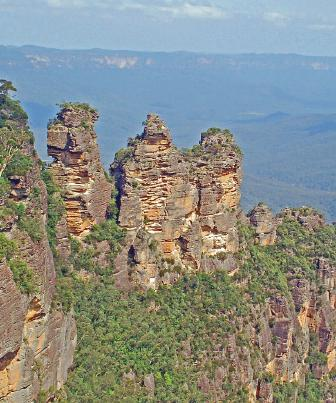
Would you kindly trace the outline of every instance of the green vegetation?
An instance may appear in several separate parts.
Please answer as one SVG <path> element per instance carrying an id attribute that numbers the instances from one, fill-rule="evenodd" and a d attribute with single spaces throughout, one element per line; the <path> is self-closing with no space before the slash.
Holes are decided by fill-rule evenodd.
<path id="1" fill-rule="evenodd" d="M 98 111 L 87 103 L 73 102 L 64 102 L 58 105 L 61 109 L 79 110 L 82 110 L 93 114 L 98 112 Z"/>
<path id="2" fill-rule="evenodd" d="M 33 272 L 26 262 L 22 260 L 18 259 L 13 259 L 9 261 L 9 266 L 13 274 L 14 280 L 21 292 L 26 294 L 30 294 L 36 291 L 36 286 L 34 277 Z"/>
<path id="3" fill-rule="evenodd" d="M 205 153 L 204 152 L 202 145 L 198 144 L 199 145 L 194 145 L 193 147 L 189 148 L 182 148 L 181 151 L 185 156 L 191 156 L 189 157 L 196 156 L 194 157 L 200 156 Z"/>
<path id="4" fill-rule="evenodd" d="M 27 114 L 23 110 L 18 101 L 14 100 L 9 96 L 10 92 L 16 92 L 16 89 L 12 83 L 12 82 L 2 79 L 0 81 L 0 128 L 4 127 L 7 123 L 8 118 L 14 121 L 25 122 L 28 118 Z"/>
<path id="5" fill-rule="evenodd" d="M 97 242 L 108 241 L 111 251 L 114 257 L 120 250 L 120 245 L 124 237 L 124 233 L 112 218 L 102 223 L 93 227 L 90 233 L 86 238 L 86 242 L 93 245 Z"/>
<path id="6" fill-rule="evenodd" d="M 0 80 L 0 178 L 2 178 L 0 185 L 0 199 L 5 194 L 8 186 L 7 178 L 14 175 L 24 176 L 32 167 L 33 163 L 31 158 L 24 153 L 24 148 L 33 142 L 33 138 L 26 124 L 28 117 L 21 107 L 19 102 L 10 98 L 9 91 L 17 91 L 10 81 Z"/>
<path id="7" fill-rule="evenodd" d="M 19 102 L 11 98 L 10 92 L 17 91 L 10 81 L 0 80 L 0 226 L 2 230 L 7 228 L 8 222 L 12 225 L 17 222 L 18 228 L 26 231 L 33 240 L 36 241 L 41 239 L 42 230 L 37 221 L 28 216 L 24 216 L 26 206 L 22 203 L 14 201 L 9 198 L 11 187 L 10 182 L 10 178 L 17 175 L 22 176 L 26 175 L 33 167 L 33 159 L 26 154 L 26 150 L 33 142 L 33 137 L 27 126 L 27 115 L 21 107 Z M 28 266 L 26 262 L 20 259 L 19 246 L 15 240 L 8 239 L 5 233 L 0 233 L 0 260 L 6 260 L 13 274 L 13 279 L 22 293 L 29 294 L 36 290 L 35 281 L 32 269 Z"/>
<path id="8" fill-rule="evenodd" d="M 307 363 L 310 364 L 325 365 L 327 362 L 327 356 L 326 354 L 319 351 L 315 351 L 309 355 L 307 359 Z"/>
<path id="9" fill-rule="evenodd" d="M 217 135 L 219 134 L 225 137 L 225 141 L 228 143 L 232 143 L 234 140 L 233 134 L 228 129 L 214 128 L 210 128 L 205 132 L 203 132 L 201 133 L 202 139 L 206 138 L 213 135 Z"/>
<path id="10" fill-rule="evenodd" d="M 207 136 L 218 134 L 219 134 L 223 133 L 223 129 L 215 127 L 213 128 L 209 128 L 206 132 L 202 132 L 202 135 Z"/>
<path id="11" fill-rule="evenodd" d="M 40 220 L 36 218 L 23 216 L 18 222 L 18 227 L 22 230 L 26 232 L 32 240 L 34 242 L 42 241 L 43 233 L 41 225 Z"/>
<path id="12" fill-rule="evenodd" d="M 13 278 L 16 284 L 22 293 L 29 294 L 33 293 L 36 289 L 35 281 L 33 273 L 31 269 L 25 261 L 16 257 L 18 249 L 16 242 L 7 238 L 5 234 L 0 233 L 0 262 L 6 259 L 7 262 L 13 274 Z"/>
<path id="13" fill-rule="evenodd" d="M 0 100 L 1 100 L 5 99 L 10 91 L 14 92 L 17 91 L 12 82 L 4 79 L 0 79 Z"/>
<path id="14" fill-rule="evenodd" d="M 197 385 L 201 374 L 207 374 L 211 379 L 216 368 L 230 366 L 227 355 L 220 359 L 212 353 L 218 348 L 225 349 L 229 342 L 229 335 L 236 334 L 237 345 L 250 349 L 253 365 L 259 365 L 264 358 L 251 342 L 250 335 L 246 332 L 247 326 L 253 319 L 251 308 L 257 303 L 263 304 L 268 297 L 275 294 L 286 296 L 291 300 L 287 281 L 295 274 L 315 279 L 313 256 L 324 256 L 336 262 L 336 227 L 328 226 L 314 233 L 309 232 L 293 220 L 287 220 L 279 227 L 277 244 L 269 247 L 254 245 L 254 231 L 250 226 L 240 225 L 239 230 L 240 239 L 247 247 L 245 254 L 240 256 L 244 267 L 233 278 L 222 272 L 211 274 L 183 275 L 173 287 L 162 286 L 157 292 L 150 291 L 126 294 L 116 289 L 109 269 L 101 270 L 95 259 L 95 243 L 106 239 L 113 247 L 112 262 L 122 240 L 122 233 L 114 221 L 110 220 L 103 225 L 97 226 L 85 241 L 92 246 L 84 250 L 79 242 L 73 240 L 71 262 L 75 269 L 71 271 L 64 268 L 59 272 L 58 291 L 58 302 L 67 310 L 74 306 L 77 321 L 79 342 L 73 370 L 66 385 L 64 401 L 75 402 L 100 400 L 105 401 L 120 400 L 146 402 L 150 399 L 142 382 L 146 375 L 153 374 L 155 381 L 155 401 L 205 401 L 205 397 Z M 294 384 L 278 385 L 268 373 L 262 378 L 273 383 L 276 402 L 288 402 L 297 394 L 302 399 L 314 402 L 326 393 L 316 380 L 309 378 L 305 387 Z M 228 377 L 222 388 L 227 392 L 227 401 L 235 401 L 239 395 L 242 402 L 247 401 L 246 392 L 234 378 L 235 368 L 231 366 L 229 371 L 233 378 Z M 311 358 L 315 362 L 325 362 L 325 355 L 316 352 Z M 83 269 L 95 274 L 90 277 L 84 277 L 78 272 Z M 185 352 L 185 345 L 191 346 Z M 128 378 L 126 374 L 134 374 Z"/>
<path id="15" fill-rule="evenodd" d="M 30 133 L 23 129 L 11 124 L 8 126 L 0 128 L 0 177 L 14 175 L 25 175 L 32 166 L 32 159 L 22 152 L 24 145 L 30 141 L 31 137 Z"/>
<path id="16" fill-rule="evenodd" d="M 314 235 L 294 220 L 286 219 L 283 224 L 278 229 L 278 239 L 276 245 L 265 247 L 258 245 L 251 245 L 249 249 L 250 257 L 244 263 L 242 268 L 236 276 L 238 282 L 249 279 L 247 291 L 255 302 L 262 302 L 268 297 L 272 295 L 276 292 L 289 297 L 289 291 L 287 280 L 302 277 L 307 279 L 316 280 L 316 271 L 314 261 L 316 256 L 325 257 L 336 263 L 336 228 L 333 226 L 327 226 L 319 230 Z M 248 238 L 250 235 L 245 227 L 241 228 L 242 235 Z"/>
<path id="17" fill-rule="evenodd" d="M 27 156 L 20 153 L 17 153 L 12 159 L 8 165 L 7 166 L 5 172 L 8 177 L 11 176 L 23 176 L 27 174 L 32 168 L 33 166 L 33 162 L 31 158 Z"/>
<path id="18" fill-rule="evenodd" d="M 60 193 L 59 189 L 54 182 L 51 174 L 47 167 L 43 165 L 41 175 L 46 187 L 48 195 L 48 205 L 47 230 L 48 239 L 54 255 L 56 255 L 56 228 L 58 223 L 62 217 L 65 211 L 64 203 Z"/>
<path id="19" fill-rule="evenodd" d="M 234 138 L 232 133 L 227 129 L 213 128 L 209 128 L 206 132 L 202 132 L 201 137 L 202 141 L 208 137 L 215 135 L 220 135 L 224 137 L 225 142 L 220 144 L 211 144 L 211 153 L 221 155 L 219 154 L 225 150 L 229 149 L 235 151 L 238 156 L 242 158 L 242 152 L 239 146 L 234 143 Z M 189 157 L 198 157 L 203 156 L 204 159 L 208 157 L 209 148 L 204 148 L 202 144 L 198 144 L 188 148 L 182 148 L 181 151 L 184 156 Z"/>
<path id="20" fill-rule="evenodd" d="M 116 290 L 110 277 L 105 275 L 101 280 L 81 281 L 76 274 L 72 274 L 72 288 L 74 295 L 80 344 L 76 359 L 75 370 L 71 373 L 66 388 L 69 401 L 73 402 L 129 398 L 133 401 L 147 401 L 148 393 L 140 384 L 145 375 L 153 372 L 156 385 L 156 399 L 160 401 L 175 401 L 176 397 L 181 401 L 203 401 L 204 397 L 196 385 L 200 371 L 211 371 L 211 363 L 204 359 L 205 352 L 221 340 L 225 339 L 235 329 L 230 322 L 230 316 L 243 317 L 249 312 L 240 292 L 225 273 L 219 273 L 215 276 L 203 275 L 183 277 L 173 288 L 164 287 L 158 293 L 152 292 L 143 293 L 135 292 L 127 296 Z M 190 341 L 192 352 L 190 357 L 184 357 L 180 352 L 185 341 Z M 136 374 L 136 382 L 123 382 L 123 375 L 132 371 Z M 200 362 L 195 367 L 194 362 Z"/>
<path id="21" fill-rule="evenodd" d="M 3 200 L 7 198 L 9 194 L 10 190 L 10 186 L 9 182 L 6 178 L 0 177 L 0 200 Z"/>
<path id="22" fill-rule="evenodd" d="M 14 254 L 17 247 L 15 242 L 11 240 L 10 240 L 2 233 L 0 233 L 0 261 L 4 259 L 5 258 L 8 260 L 13 257 L 13 253 Z"/>
<path id="23" fill-rule="evenodd" d="M 133 151 L 131 147 L 126 147 L 128 148 L 121 148 L 115 155 L 115 161 L 118 163 L 124 163 L 130 159 L 133 155 Z"/>

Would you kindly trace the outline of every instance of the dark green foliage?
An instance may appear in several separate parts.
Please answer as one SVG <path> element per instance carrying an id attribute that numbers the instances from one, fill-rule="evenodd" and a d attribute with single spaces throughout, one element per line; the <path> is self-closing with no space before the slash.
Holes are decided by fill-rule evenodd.
<path id="1" fill-rule="evenodd" d="M 115 155 L 115 161 L 118 163 L 124 163 L 129 160 L 132 156 L 133 155 L 133 151 L 131 147 L 126 147 L 128 148 L 121 148 Z"/>
<path id="2" fill-rule="evenodd" d="M 13 259 L 9 261 L 9 266 L 13 274 L 14 281 L 22 293 L 30 294 L 36 291 L 36 286 L 34 277 L 33 272 L 29 267 L 25 261 L 18 259 Z"/>
<path id="3" fill-rule="evenodd" d="M 0 177 L 0 200 L 2 200 L 8 197 L 10 190 L 10 185 L 9 181 L 5 178 L 4 177 Z"/>
<path id="4" fill-rule="evenodd" d="M 47 233 L 49 242 L 54 254 L 56 254 L 56 228 L 58 223 L 62 217 L 65 211 L 64 203 L 58 188 L 54 182 L 51 174 L 47 167 L 43 165 L 41 176 L 46 186 L 48 195 L 48 210 L 47 229 Z"/>
<path id="5" fill-rule="evenodd" d="M 88 103 L 72 102 L 66 102 L 59 104 L 59 106 L 62 109 L 83 110 L 92 113 L 96 113 L 97 111 L 95 108 L 91 107 Z"/>
<path id="6" fill-rule="evenodd" d="M 7 96 L 10 91 L 17 91 L 12 82 L 4 79 L 1 79 L 0 82 L 0 100 L 2 96 L 3 97 Z"/>
<path id="7" fill-rule="evenodd" d="M 283 384 L 274 384 L 273 386 L 275 403 L 284 403 L 293 402 L 295 401 L 295 397 L 297 394 L 297 388 L 298 390 L 297 384 L 293 383 L 285 383 Z"/>
<path id="8" fill-rule="evenodd" d="M 18 249 L 16 242 L 7 238 L 5 234 L 0 233 L 0 262 L 6 259 L 9 266 L 13 274 L 13 278 L 16 284 L 22 293 L 29 294 L 33 293 L 36 289 L 33 273 L 31 269 L 26 262 L 16 257 L 16 253 Z"/>
<path id="9" fill-rule="evenodd" d="M 110 219 L 117 220 L 118 214 L 119 214 L 119 210 L 117 204 L 117 199 L 118 195 L 117 190 L 114 189 L 112 192 L 111 197 L 107 210 L 107 218 Z"/>
<path id="10" fill-rule="evenodd" d="M 112 254 L 115 255 L 120 249 L 120 245 L 124 237 L 124 232 L 116 223 L 114 219 L 110 219 L 105 221 L 101 224 L 95 225 L 92 229 L 90 233 L 86 238 L 86 242 L 90 244 L 94 244 L 95 242 L 108 241 L 111 249 Z"/>
<path id="11" fill-rule="evenodd" d="M 15 252 L 17 247 L 15 242 L 11 240 L 10 240 L 2 233 L 0 233 L 0 261 L 4 258 L 6 258 L 8 260 L 13 256 Z"/>
<path id="12" fill-rule="evenodd" d="M 182 148 L 181 151 L 183 154 L 183 155 L 192 157 L 193 156 L 198 157 L 196 156 L 201 156 L 204 152 L 203 147 L 199 144 L 194 146 L 190 148 Z"/>
<path id="13" fill-rule="evenodd" d="M 123 234 L 113 220 L 96 227 L 86 241 L 94 247 L 84 251 L 79 241 L 71 240 L 73 271 L 62 270 L 58 282 L 58 303 L 67 311 L 74 305 L 77 321 L 79 341 L 74 370 L 70 374 L 66 387 L 67 397 L 65 401 L 73 402 L 92 401 L 149 401 L 148 392 L 142 385 L 144 376 L 151 373 L 155 376 L 155 401 L 205 401 L 206 397 L 202 394 L 197 385 L 200 374 L 206 374 L 211 377 L 218 366 L 229 366 L 227 358 L 213 360 L 211 353 L 219 344 L 225 347 L 228 335 L 236 334 L 236 344 L 241 348 L 246 347 L 250 350 L 253 366 L 257 367 L 263 361 L 262 354 L 251 342 L 250 337 L 239 323 L 250 323 L 253 317 L 250 309 L 257 302 L 263 304 L 266 298 L 275 294 L 286 295 L 291 302 L 287 281 L 293 274 L 315 279 L 313 255 L 323 256 L 336 259 L 336 228 L 332 226 L 323 228 L 313 234 L 291 220 L 286 220 L 278 229 L 278 245 L 266 247 L 254 245 L 254 230 L 246 225 L 239 225 L 239 238 L 248 247 L 242 259 L 244 266 L 234 279 L 223 272 L 208 274 L 185 275 L 172 287 L 161 287 L 158 291 L 136 292 L 126 295 L 116 289 L 109 270 L 101 270 L 94 265 L 95 243 L 107 239 L 117 252 Z M 313 402 L 325 395 L 325 391 L 317 381 L 308 376 L 306 387 L 293 384 L 278 385 L 273 377 L 263 371 L 259 378 L 273 384 L 275 401 L 285 403 L 297 397 Z M 223 385 L 228 401 L 247 401 L 247 391 L 238 383 L 227 379 Z M 96 273 L 90 278 L 84 280 L 77 272 L 82 269 Z M 325 354 L 311 354 L 314 362 L 325 363 Z M 190 356 L 183 354 L 182 344 L 187 341 L 191 344 Z M 124 373 L 135 372 L 135 381 L 123 381 Z"/>
<path id="14" fill-rule="evenodd" d="M 234 138 L 232 133 L 227 129 L 213 128 L 209 128 L 206 132 L 202 132 L 201 135 L 202 139 L 215 135 L 219 135 L 219 134 L 225 137 L 225 141 L 229 144 L 231 144 L 234 142 Z"/>
<path id="15" fill-rule="evenodd" d="M 18 225 L 19 228 L 27 233 L 34 243 L 42 240 L 43 234 L 43 233 L 40 221 L 36 218 L 25 216 L 19 220 Z"/>
<path id="16" fill-rule="evenodd" d="M 5 175 L 10 176 L 23 176 L 27 174 L 32 168 L 33 166 L 33 162 L 32 158 L 19 152 L 15 155 L 11 161 L 7 166 L 5 171 Z"/>
<path id="17" fill-rule="evenodd" d="M 0 82 L 0 128 L 6 126 L 8 118 L 12 121 L 26 122 L 28 118 L 27 114 L 22 108 L 19 101 L 12 99 L 9 93 L 12 92 L 16 92 L 16 89 L 12 83 L 12 82 L 2 79 Z"/>
<path id="18" fill-rule="evenodd" d="M 25 213 L 25 211 L 26 209 L 24 204 L 19 202 L 15 202 L 11 200 L 8 200 L 6 203 L 7 208 L 9 208 L 12 212 L 13 214 L 17 216 L 19 220 L 22 218 Z"/>
<path id="19" fill-rule="evenodd" d="M 324 400 L 323 397 L 324 396 L 323 389 L 323 381 L 319 381 L 314 379 L 310 376 L 309 375 L 304 388 L 300 388 L 298 398 L 298 403 L 320 403 Z"/>
<path id="20" fill-rule="evenodd" d="M 5 178 L 14 175 L 24 175 L 32 168 L 33 164 L 32 159 L 23 153 L 28 144 L 33 144 L 33 137 L 27 126 L 27 115 L 21 107 L 19 102 L 10 98 L 7 91 L 12 90 L 11 83 L 2 80 L 3 84 L 0 88 L 0 177 L 4 176 Z M 3 86 L 7 87 L 2 92 L 1 89 Z"/>
<path id="21" fill-rule="evenodd" d="M 148 397 L 146 389 L 139 385 L 147 373 L 154 373 L 156 385 L 155 400 L 161 401 L 188 401 L 203 401 L 204 397 L 197 387 L 197 382 L 200 372 L 208 370 L 204 354 L 216 341 L 225 339 L 230 332 L 234 331 L 230 322 L 232 317 L 239 317 L 248 315 L 248 309 L 240 290 L 236 287 L 225 273 L 218 273 L 213 276 L 203 274 L 184 277 L 173 287 L 164 287 L 157 292 L 133 293 L 127 297 L 117 290 L 108 276 L 100 280 L 82 281 L 73 273 L 72 278 L 72 289 L 76 299 L 75 309 L 77 317 L 79 344 L 76 358 L 75 369 L 70 375 L 67 385 L 68 401 L 75 402 L 94 400 L 113 401 L 123 398 L 146 402 Z M 185 357 L 181 354 L 182 342 L 190 340 L 192 352 L 190 357 Z M 131 370 L 136 373 L 136 383 L 129 382 L 123 383 L 123 375 Z M 195 367 L 194 362 L 201 363 Z"/>
<path id="22" fill-rule="evenodd" d="M 56 292 L 54 296 L 53 303 L 56 307 L 62 309 L 63 312 L 69 312 L 73 307 L 76 303 L 76 296 L 74 286 L 74 282 L 73 277 L 61 275 L 59 275 L 57 280 L 56 287 Z"/>
<path id="23" fill-rule="evenodd" d="M 81 270 L 92 273 L 99 273 L 99 269 L 100 269 L 95 260 L 96 252 L 95 254 L 95 249 L 91 247 L 87 247 L 83 248 L 80 244 L 77 252 L 74 252 L 74 248 L 72 248 L 72 256 L 70 257 L 70 261 L 73 267 L 74 267 L 76 271 L 81 271 Z"/>
<path id="24" fill-rule="evenodd" d="M 10 120 L 22 122 L 26 122 L 28 118 L 28 116 L 21 106 L 19 101 L 13 99 L 6 95 L 5 99 L 4 97 L 0 106 L 3 110 L 4 109 L 9 112 Z M 5 121 L 3 119 L 3 125 Z"/>
<path id="25" fill-rule="evenodd" d="M 287 283 L 287 279 L 304 277 L 312 280 L 316 280 L 315 260 L 316 256 L 328 258 L 336 262 L 336 226 L 327 226 L 322 228 L 313 234 L 303 227 L 297 221 L 289 219 L 285 219 L 283 224 L 278 229 L 278 239 L 275 245 L 266 247 L 252 244 L 249 248 L 249 259 L 246 260 L 236 277 L 239 282 L 248 278 L 248 292 L 255 302 L 262 302 L 268 297 L 277 292 L 282 295 L 289 296 L 289 291 Z M 240 237 L 245 240 L 249 239 L 251 235 L 249 227 L 240 226 Z"/>
<path id="26" fill-rule="evenodd" d="M 327 356 L 326 354 L 319 351 L 314 351 L 309 355 L 307 359 L 307 363 L 310 364 L 325 365 L 327 362 Z"/>
<path id="27" fill-rule="evenodd" d="M 207 136 L 223 133 L 223 129 L 214 127 L 215 128 L 209 128 L 207 131 L 202 133 L 202 135 Z"/>

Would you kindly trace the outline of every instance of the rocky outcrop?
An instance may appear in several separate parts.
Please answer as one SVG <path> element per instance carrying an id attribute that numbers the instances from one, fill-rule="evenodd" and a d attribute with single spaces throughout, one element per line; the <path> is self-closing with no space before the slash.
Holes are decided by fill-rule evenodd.
<path id="1" fill-rule="evenodd" d="M 68 369 L 72 364 L 76 338 L 76 326 L 72 313 L 64 313 L 53 306 L 56 276 L 53 257 L 49 244 L 45 227 L 47 215 L 47 194 L 45 185 L 41 178 L 40 164 L 31 141 L 22 145 L 21 160 L 27 166 L 26 171 L 16 175 L 7 174 L 11 192 L 0 207 L 1 211 L 0 235 L 2 236 L 2 246 L 9 242 L 11 250 L 0 257 L 0 302 L 1 310 L 0 335 L 0 400 L 5 402 L 26 403 L 35 401 L 41 391 L 49 391 L 46 395 L 52 394 L 51 390 L 59 389 L 66 381 Z M 20 130 L 28 130 L 25 123 L 20 123 Z"/>
<path id="2" fill-rule="evenodd" d="M 289 285 L 294 307 L 290 306 L 289 299 L 283 296 L 277 296 L 270 298 L 268 320 L 275 346 L 274 354 L 267 364 L 267 370 L 281 382 L 302 382 L 309 368 L 312 372 L 315 378 L 320 379 L 336 366 L 335 353 L 336 334 L 333 325 L 336 319 L 336 314 L 333 296 L 335 292 L 335 268 L 324 259 L 318 259 L 316 263 L 317 274 L 321 281 L 321 285 L 325 290 L 323 294 L 316 286 L 316 282 L 301 278 L 296 278 L 289 280 Z"/>
<path id="3" fill-rule="evenodd" d="M 156 287 L 160 278 L 174 276 L 178 272 L 206 270 L 222 267 L 226 257 L 238 251 L 239 243 L 236 223 L 239 212 L 241 173 L 241 154 L 230 133 L 226 130 L 212 129 L 202 134 L 200 144 L 187 151 L 181 152 L 173 145 L 170 133 L 164 122 L 156 115 L 150 114 L 147 118 L 143 134 L 129 141 L 128 148 L 120 151 L 112 165 L 112 172 L 116 178 L 120 204 L 119 221 L 120 226 L 127 230 L 127 245 L 117 263 L 118 275 L 126 278 L 126 271 L 136 283 L 146 287 Z M 152 238 L 150 250 L 139 248 L 138 235 L 143 230 Z M 160 255 L 161 260 L 157 261 L 154 255 Z"/>
<path id="4" fill-rule="evenodd" d="M 279 219 L 274 217 L 271 210 L 268 206 L 263 203 L 259 203 L 256 207 L 249 212 L 247 216 L 249 218 L 251 226 L 255 227 L 257 238 L 258 243 L 265 246 L 274 244 L 276 240 L 276 230 L 279 223 Z"/>
<path id="5" fill-rule="evenodd" d="M 283 210 L 279 215 L 279 219 L 290 218 L 294 219 L 304 227 L 311 231 L 317 230 L 325 225 L 326 223 L 323 215 L 316 210 L 310 207 L 303 207 L 299 208 L 288 208 Z"/>
<path id="6" fill-rule="evenodd" d="M 107 179 L 101 163 L 94 128 L 94 124 L 98 118 L 97 112 L 85 104 L 66 104 L 61 110 L 54 121 L 48 126 L 48 155 L 52 156 L 54 160 L 50 167 L 55 182 L 61 188 L 66 210 L 66 216 L 68 232 L 73 235 L 80 236 L 87 234 L 94 224 L 100 223 L 105 220 L 108 206 L 111 196 L 112 186 Z"/>

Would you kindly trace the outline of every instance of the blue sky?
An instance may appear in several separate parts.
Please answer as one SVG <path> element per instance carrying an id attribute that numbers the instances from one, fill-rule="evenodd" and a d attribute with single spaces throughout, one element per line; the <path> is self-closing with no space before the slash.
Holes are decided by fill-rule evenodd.
<path id="1" fill-rule="evenodd" d="M 91 48 L 95 47 L 115 49 L 156 50 L 168 51 L 183 50 L 223 53 L 261 52 L 282 53 L 296 53 L 318 55 L 336 55 L 336 0 L 136 0 L 0 0 L 0 44 L 15 45 L 31 44 L 61 48 Z"/>

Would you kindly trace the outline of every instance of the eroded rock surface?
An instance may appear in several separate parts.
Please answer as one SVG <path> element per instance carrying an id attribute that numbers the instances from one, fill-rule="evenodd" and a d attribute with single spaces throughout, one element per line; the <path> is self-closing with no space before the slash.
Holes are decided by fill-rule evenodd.
<path id="1" fill-rule="evenodd" d="M 258 243 L 265 246 L 274 244 L 276 240 L 276 230 L 279 223 L 279 219 L 274 217 L 271 210 L 268 206 L 263 203 L 259 203 L 256 207 L 249 212 L 248 217 L 252 226 L 255 227 Z"/>
<path id="2" fill-rule="evenodd" d="M 106 217 L 107 208 L 111 197 L 112 186 L 106 178 L 101 162 L 94 128 L 94 124 L 98 118 L 98 114 L 87 105 L 77 104 L 69 104 L 61 110 L 54 121 L 48 127 L 48 154 L 55 159 L 50 168 L 55 181 L 62 190 L 65 203 L 67 225 L 69 233 L 76 236 L 87 234 L 94 224 L 101 223 Z"/>
<path id="3" fill-rule="evenodd" d="M 218 129 L 211 129 L 202 134 L 200 144 L 185 152 L 178 150 L 172 143 L 171 135 L 165 123 L 156 115 L 150 114 L 147 118 L 146 124 L 142 135 L 130 140 L 128 148 L 119 152 L 112 166 L 112 172 L 116 177 L 120 200 L 119 222 L 121 227 L 126 229 L 128 234 L 127 251 L 123 251 L 124 259 L 119 258 L 117 270 L 124 273 L 128 271 L 134 281 L 146 287 L 156 286 L 160 278 L 185 270 L 194 271 L 205 270 L 222 265 L 227 256 L 238 251 L 239 245 L 237 230 L 237 217 L 239 213 L 241 175 L 241 154 L 229 132 Z M 149 246 L 149 251 L 139 248 L 138 235 L 140 231 L 144 231 L 150 235 L 152 242 Z M 162 257 L 159 262 L 152 258 L 154 254 Z M 208 257 L 214 258 L 210 263 Z"/>
<path id="4" fill-rule="evenodd" d="M 3 242 L 12 242 L 12 247 L 8 257 L 3 255 L 0 260 L 0 304 L 1 310 L 0 333 L 0 400 L 4 402 L 17 403 L 29 403 L 37 400 L 40 391 L 56 390 L 63 385 L 67 377 L 68 370 L 73 361 L 73 355 L 76 342 L 76 326 L 72 313 L 62 313 L 52 303 L 55 292 L 55 283 L 56 277 L 53 257 L 49 244 L 46 231 L 47 205 L 47 194 L 45 185 L 41 178 L 40 164 L 31 141 L 22 145 L 21 153 L 29 163 L 25 173 L 18 175 L 9 175 L 10 193 L 1 208 L 0 234 Z M 20 122 L 19 130 L 28 130 L 25 122 Z M 26 276 L 27 270 L 31 274 L 31 278 Z M 32 283 L 28 290 L 27 283 Z"/>

